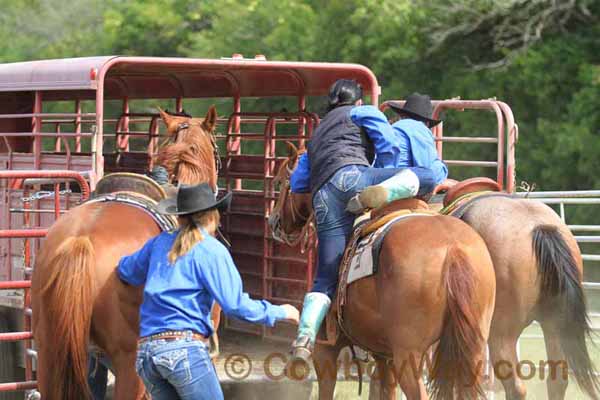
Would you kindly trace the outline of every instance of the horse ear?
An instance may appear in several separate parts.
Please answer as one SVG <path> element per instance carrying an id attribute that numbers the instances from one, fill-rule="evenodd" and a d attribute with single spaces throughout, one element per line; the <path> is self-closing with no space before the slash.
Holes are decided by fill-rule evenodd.
<path id="1" fill-rule="evenodd" d="M 172 120 L 172 116 L 171 116 L 160 108 L 161 107 L 157 107 L 160 115 L 162 119 L 165 123 L 168 126 L 171 120 Z"/>
<path id="2" fill-rule="evenodd" d="M 288 150 L 288 157 L 293 158 L 291 157 L 297 156 L 298 152 L 298 150 L 296 146 L 291 142 L 289 141 L 284 142 L 286 143 Z"/>
<path id="3" fill-rule="evenodd" d="M 211 132 L 213 131 L 216 125 L 218 116 L 217 113 L 216 108 L 213 104 L 208 110 L 203 122 L 203 125 L 205 129 Z"/>

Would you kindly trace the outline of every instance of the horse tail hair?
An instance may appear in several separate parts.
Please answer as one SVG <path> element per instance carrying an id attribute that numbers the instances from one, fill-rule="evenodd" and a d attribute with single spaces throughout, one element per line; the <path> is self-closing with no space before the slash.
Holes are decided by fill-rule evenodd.
<path id="1" fill-rule="evenodd" d="M 88 236 L 68 237 L 58 248 L 48 265 L 51 274 L 38 294 L 47 313 L 52 319 L 49 323 L 53 329 L 46 338 L 48 344 L 43 347 L 48 368 L 44 371 L 48 376 L 47 382 L 51 382 L 43 398 L 50 400 L 80 400 L 91 396 L 87 381 L 88 369 L 88 340 L 90 332 L 93 304 L 95 257 L 93 245 Z"/>
<path id="2" fill-rule="evenodd" d="M 467 399 L 486 398 L 483 390 L 481 374 L 484 360 L 480 359 L 486 344 L 479 325 L 477 314 L 474 309 L 474 292 L 475 288 L 474 269 L 464 252 L 456 246 L 451 246 L 444 261 L 443 276 L 444 285 L 447 295 L 447 308 L 443 327 L 438 345 L 434 353 L 430 386 L 432 399 Z"/>
<path id="3" fill-rule="evenodd" d="M 557 318 L 560 344 L 566 359 L 567 366 L 571 369 L 579 386 L 593 399 L 598 399 L 600 388 L 598 378 L 595 373 L 595 369 L 586 345 L 586 339 L 593 334 L 588 316 L 582 282 L 583 278 L 580 274 L 576 260 L 563 236 L 555 225 L 542 224 L 535 227 L 532 232 L 532 245 L 538 265 L 538 269 L 541 281 L 541 300 L 544 307 L 561 318 Z"/>

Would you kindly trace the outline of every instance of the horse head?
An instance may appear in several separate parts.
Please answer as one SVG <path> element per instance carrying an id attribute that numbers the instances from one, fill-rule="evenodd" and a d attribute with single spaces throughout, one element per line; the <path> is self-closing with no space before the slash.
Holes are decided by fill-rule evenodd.
<path id="1" fill-rule="evenodd" d="M 157 164 L 163 166 L 167 169 L 170 181 L 187 184 L 195 184 L 207 182 L 217 190 L 217 177 L 220 161 L 214 135 L 217 119 L 216 107 L 211 106 L 204 118 L 193 118 L 189 115 L 184 113 L 170 113 L 159 108 L 160 115 L 167 128 L 167 139 L 162 145 L 156 158 Z"/>
<path id="2" fill-rule="evenodd" d="M 308 238 L 312 224 L 312 218 L 313 214 L 310 193 L 295 193 L 291 192 L 290 183 L 290 178 L 297 165 L 299 156 L 306 151 L 303 149 L 298 150 L 295 145 L 290 142 L 286 142 L 288 149 L 288 157 L 281 165 L 274 179 L 274 184 L 280 186 L 279 196 L 268 220 L 269 225 L 273 233 L 273 237 L 279 241 L 294 246 L 303 241 L 303 250 L 308 242 Z"/>

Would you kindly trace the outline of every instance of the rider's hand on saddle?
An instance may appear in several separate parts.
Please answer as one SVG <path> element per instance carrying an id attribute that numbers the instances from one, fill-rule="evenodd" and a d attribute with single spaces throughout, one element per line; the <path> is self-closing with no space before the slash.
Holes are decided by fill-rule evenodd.
<path id="1" fill-rule="evenodd" d="M 285 309 L 286 315 L 285 321 L 290 322 L 295 324 L 299 324 L 299 310 L 295 307 L 289 304 L 285 304 L 281 306 Z"/>

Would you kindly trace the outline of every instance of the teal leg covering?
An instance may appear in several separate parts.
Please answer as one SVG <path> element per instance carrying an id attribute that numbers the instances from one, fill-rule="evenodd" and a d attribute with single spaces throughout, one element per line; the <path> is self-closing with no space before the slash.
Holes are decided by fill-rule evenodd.
<path id="1" fill-rule="evenodd" d="M 413 197 L 418 193 L 419 187 L 419 180 L 417 176 L 413 171 L 407 169 L 398 173 L 392 177 L 376 185 L 384 187 L 387 191 L 387 203 L 391 202 L 395 200 L 403 199 Z"/>
<path id="2" fill-rule="evenodd" d="M 311 292 L 306 294 L 304 301 L 298 329 L 298 340 L 302 337 L 309 337 L 311 347 L 314 343 L 319 329 L 331 305 L 331 300 L 326 294 L 317 292 Z"/>
<path id="3" fill-rule="evenodd" d="M 399 172 L 390 178 L 378 184 L 367 187 L 360 193 L 349 200 L 346 210 L 352 213 L 357 214 L 362 213 L 365 208 L 378 208 L 395 200 L 410 198 L 416 196 L 420 185 L 418 176 L 412 170 L 406 169 Z"/>

